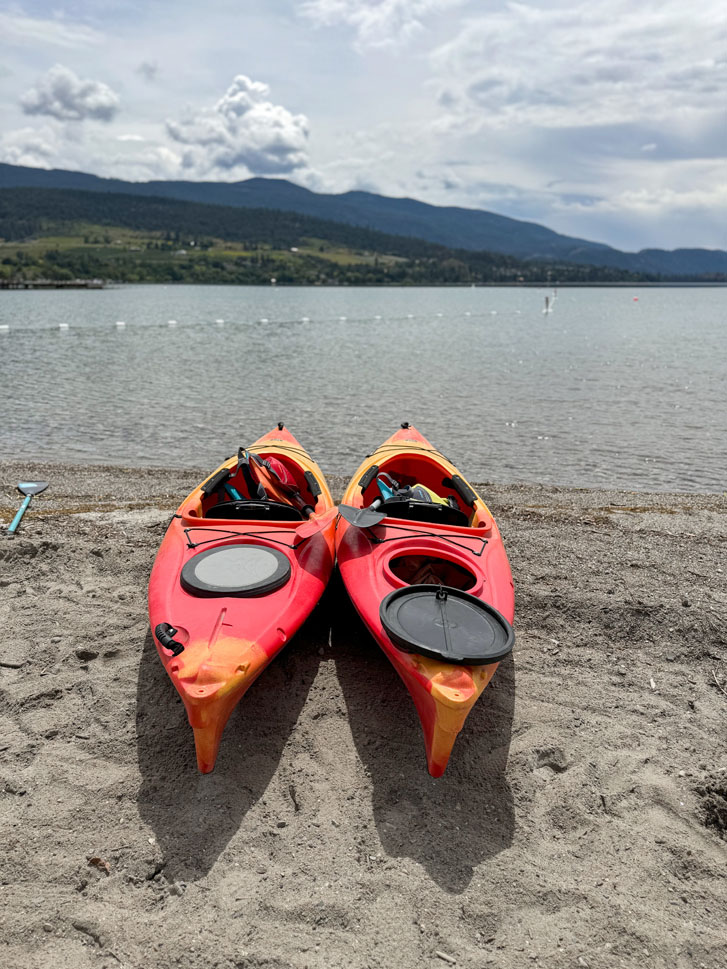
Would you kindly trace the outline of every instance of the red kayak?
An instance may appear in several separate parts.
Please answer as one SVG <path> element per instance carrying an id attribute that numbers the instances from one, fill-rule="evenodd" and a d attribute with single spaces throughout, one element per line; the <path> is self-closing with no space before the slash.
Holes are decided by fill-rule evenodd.
<path id="1" fill-rule="evenodd" d="M 159 657 L 184 703 L 194 734 L 199 771 L 212 771 L 227 718 L 249 687 L 298 629 L 319 601 L 331 574 L 334 560 L 335 507 L 321 470 L 283 424 L 226 462 L 184 500 L 172 519 L 155 560 L 149 583 L 149 617 Z"/>
<path id="2" fill-rule="evenodd" d="M 501 535 L 487 506 L 453 464 L 407 423 L 359 466 L 345 493 L 336 532 L 337 561 L 345 586 L 358 613 L 397 671 L 412 696 L 422 724 L 429 771 L 435 778 L 444 772 L 456 738 L 474 704 L 513 645 L 514 587 Z"/>

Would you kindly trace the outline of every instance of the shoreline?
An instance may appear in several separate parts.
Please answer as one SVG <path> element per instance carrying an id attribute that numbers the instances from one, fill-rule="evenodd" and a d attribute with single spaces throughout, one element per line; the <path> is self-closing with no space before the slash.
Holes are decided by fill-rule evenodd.
<path id="1" fill-rule="evenodd" d="M 36 285 L 33 280 L 15 281 L 0 285 L 0 291 L 18 291 L 68 289 L 96 291 L 137 286 L 180 287 L 191 286 L 255 287 L 259 288 L 352 289 L 411 289 L 534 288 L 538 289 L 651 288 L 727 288 L 727 280 L 706 280 L 618 281 L 560 281 L 544 280 L 540 281 L 506 282 L 501 281 L 449 283 L 443 282 L 427 284 L 418 282 L 409 284 L 394 282 L 387 284 L 349 284 L 335 282 L 311 284 L 277 282 L 273 285 L 262 283 L 175 281 L 176 280 L 128 282 L 110 279 L 101 281 L 94 279 L 79 279 L 71 282 L 43 280 Z"/>
<path id="2" fill-rule="evenodd" d="M 171 502 L 170 512 L 203 480 L 214 470 L 214 466 L 130 465 L 119 459 L 119 463 L 28 459 L 9 459 L 0 457 L 0 524 L 15 506 L 15 481 L 52 478 L 61 483 L 62 488 L 71 489 L 71 479 L 87 477 L 92 488 L 110 487 L 114 480 L 123 496 L 130 490 L 122 485 L 137 476 L 145 488 L 151 488 L 155 496 Z M 590 497 L 595 501 L 599 500 L 604 508 L 610 505 L 625 507 L 638 506 L 640 502 L 629 500 L 638 498 L 658 506 L 675 502 L 683 507 L 693 503 L 695 508 L 722 502 L 727 509 L 727 491 L 650 490 L 637 488 L 584 486 L 527 482 L 473 481 L 472 485 L 488 503 L 488 495 L 520 497 L 527 501 L 537 496 L 552 495 L 583 496 L 583 501 Z M 335 500 L 342 495 L 350 479 L 350 475 L 325 474 Z M 49 511 L 53 511 L 53 491 L 50 487 L 44 494 L 43 501 L 50 501 Z M 32 502 L 29 514 L 38 513 L 41 509 Z M 143 502 L 157 499 L 143 498 Z"/>
<path id="3" fill-rule="evenodd" d="M 516 582 L 515 647 L 469 717 L 442 779 L 429 778 L 412 701 L 352 609 L 337 577 L 310 619 L 244 697 L 226 728 L 215 773 L 199 776 L 184 711 L 156 656 L 145 613 L 148 575 L 170 514 L 210 469 L 155 469 L 0 461 L 0 511 L 6 523 L 20 504 L 14 483 L 37 475 L 52 485 L 32 503 L 13 541 L 0 533 L 0 687 L 3 697 L 0 778 L 4 961 L 13 968 L 234 969 L 432 969 L 448 963 L 467 969 L 577 966 L 723 969 L 727 951 L 719 914 L 727 905 L 727 694 L 727 497 L 719 495 L 491 484 L 480 487 L 502 533 Z M 333 497 L 340 497 L 347 478 L 330 476 Z"/>

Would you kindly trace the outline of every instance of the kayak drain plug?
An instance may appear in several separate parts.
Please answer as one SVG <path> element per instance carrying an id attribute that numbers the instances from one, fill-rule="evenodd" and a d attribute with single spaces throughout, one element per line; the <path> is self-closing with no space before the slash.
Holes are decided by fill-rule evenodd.
<path id="1" fill-rule="evenodd" d="M 160 623 L 155 628 L 155 635 L 160 644 L 166 649 L 171 650 L 174 656 L 178 656 L 184 650 L 184 646 L 173 638 L 178 630 L 167 623 Z"/>

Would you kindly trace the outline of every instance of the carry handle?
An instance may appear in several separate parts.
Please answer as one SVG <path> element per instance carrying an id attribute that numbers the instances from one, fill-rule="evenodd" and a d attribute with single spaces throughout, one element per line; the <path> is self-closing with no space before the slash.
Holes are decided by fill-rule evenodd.
<path id="1" fill-rule="evenodd" d="M 155 628 L 154 632 L 157 639 L 163 648 L 171 651 L 174 656 L 178 656 L 184 650 L 184 646 L 173 638 L 177 631 L 177 629 L 173 627 L 168 623 L 160 623 Z"/>

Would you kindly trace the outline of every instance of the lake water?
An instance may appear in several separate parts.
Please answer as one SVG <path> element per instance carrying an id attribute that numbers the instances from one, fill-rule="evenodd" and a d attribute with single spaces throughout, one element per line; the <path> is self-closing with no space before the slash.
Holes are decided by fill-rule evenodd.
<path id="1" fill-rule="evenodd" d="M 549 314 L 542 312 L 549 290 L 528 288 L 441 288 L 401 289 L 129 286 L 96 291 L 0 292 L 0 457 L 95 463 L 212 467 L 282 419 L 329 473 L 352 474 L 362 457 L 408 419 L 475 481 L 528 482 L 649 490 L 724 491 L 727 436 L 727 288 L 660 288 L 560 289 Z"/>

